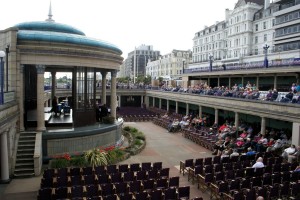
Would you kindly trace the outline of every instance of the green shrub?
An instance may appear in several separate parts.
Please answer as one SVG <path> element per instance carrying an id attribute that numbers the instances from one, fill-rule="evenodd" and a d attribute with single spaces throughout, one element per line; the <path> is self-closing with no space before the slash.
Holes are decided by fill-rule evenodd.
<path id="1" fill-rule="evenodd" d="M 71 166 L 83 167 L 87 166 L 88 163 L 87 162 L 84 156 L 75 156 L 71 158 L 70 162 Z"/>
<path id="2" fill-rule="evenodd" d="M 97 166 L 103 165 L 107 165 L 109 160 L 108 153 L 100 150 L 96 148 L 95 148 L 86 152 L 85 152 L 84 156 L 87 161 L 92 167 Z"/>
<path id="3" fill-rule="evenodd" d="M 136 139 L 134 144 L 137 146 L 141 146 L 143 143 L 143 141 L 138 139 Z"/>
<path id="4" fill-rule="evenodd" d="M 130 131 L 132 129 L 128 126 L 126 126 L 122 129 L 125 131 Z"/>
<path id="5" fill-rule="evenodd" d="M 131 133 L 135 133 L 139 131 L 135 128 L 131 127 L 130 130 Z"/>
<path id="6" fill-rule="evenodd" d="M 58 158 L 60 159 L 53 159 L 51 162 L 51 168 L 65 168 L 70 166 L 70 161 L 62 158 Z"/>
<path id="7" fill-rule="evenodd" d="M 115 122 L 115 117 L 109 116 L 105 116 L 107 117 L 103 117 L 103 123 L 106 124 L 114 124 Z"/>

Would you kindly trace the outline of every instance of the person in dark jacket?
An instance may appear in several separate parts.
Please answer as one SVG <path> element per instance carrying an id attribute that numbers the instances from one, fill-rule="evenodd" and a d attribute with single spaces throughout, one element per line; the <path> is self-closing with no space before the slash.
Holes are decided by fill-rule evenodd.
<path id="1" fill-rule="evenodd" d="M 52 110 L 51 108 L 50 113 L 54 112 L 55 114 L 55 116 L 57 116 L 58 110 L 58 103 L 57 98 L 55 95 L 54 98 L 52 100 Z"/>

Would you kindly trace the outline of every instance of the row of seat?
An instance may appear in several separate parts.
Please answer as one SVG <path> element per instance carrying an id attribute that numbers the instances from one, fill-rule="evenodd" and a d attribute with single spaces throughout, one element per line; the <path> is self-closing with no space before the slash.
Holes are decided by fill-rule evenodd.
<path id="1" fill-rule="evenodd" d="M 255 199 L 259 196 L 261 196 L 265 199 L 299 199 L 300 189 L 300 183 L 292 183 L 286 182 L 282 184 L 265 185 L 261 187 L 257 187 L 243 186 L 248 188 L 243 188 L 239 187 L 239 182 L 237 179 L 235 182 L 233 179 L 231 183 L 225 182 L 220 182 L 217 184 L 210 184 L 211 200 L 213 197 L 220 198 L 227 200 L 242 200 Z"/>
<path id="2" fill-rule="evenodd" d="M 106 184 L 98 185 L 76 186 L 69 187 L 49 188 L 40 189 L 38 195 L 38 200 L 68 199 L 81 199 L 84 197 L 88 199 L 124 199 L 128 200 L 133 199 L 139 199 L 144 200 L 148 199 L 155 200 L 172 199 L 176 200 L 185 198 L 186 199 L 190 199 L 190 186 L 183 186 L 179 187 L 179 185 L 175 187 L 159 187 L 156 185 L 152 185 L 148 183 L 152 180 L 146 180 L 144 181 L 137 181 L 129 183 Z"/>
<path id="3" fill-rule="evenodd" d="M 169 177 L 169 173 L 163 174 L 165 175 L 160 174 L 160 176 L 157 176 L 157 175 L 153 173 L 153 174 L 150 173 L 146 174 L 145 171 L 141 171 L 136 174 L 132 172 L 121 173 L 110 175 L 105 174 L 103 175 L 89 175 L 69 176 L 49 178 L 45 179 L 44 177 L 41 181 L 41 188 L 45 188 L 62 187 L 78 185 L 102 184 L 114 183 L 125 182 L 131 182 L 139 180 L 143 181 L 144 180 L 149 180 L 160 181 L 160 179 L 166 179 L 170 178 L 169 182 L 174 183 L 179 182 L 179 177 Z M 148 171 L 151 172 L 153 171 Z"/>
<path id="4" fill-rule="evenodd" d="M 128 115 L 123 115 L 121 116 L 125 122 L 137 122 L 146 121 L 150 121 L 157 116 L 155 115 L 144 115 L 136 114 L 138 115 L 130 114 L 126 114 Z"/>
<path id="5" fill-rule="evenodd" d="M 81 167 L 83 168 L 78 167 L 64 168 L 52 169 L 48 169 L 44 170 L 43 174 L 43 178 L 50 178 L 64 176 L 88 175 L 94 174 L 98 175 L 119 173 L 120 172 L 122 173 L 132 171 L 132 172 L 143 171 L 158 170 L 162 170 L 162 162 L 153 162 L 155 163 L 148 162 L 144 162 L 142 163 L 125 164 L 117 165 L 98 166 L 94 167 Z"/>
<path id="6" fill-rule="evenodd" d="M 218 141 L 218 137 L 217 139 L 216 135 L 210 135 L 209 136 L 208 131 L 201 131 L 201 130 L 185 128 L 185 129 L 182 130 L 182 135 L 186 138 L 205 148 L 213 151 L 214 144 Z"/>

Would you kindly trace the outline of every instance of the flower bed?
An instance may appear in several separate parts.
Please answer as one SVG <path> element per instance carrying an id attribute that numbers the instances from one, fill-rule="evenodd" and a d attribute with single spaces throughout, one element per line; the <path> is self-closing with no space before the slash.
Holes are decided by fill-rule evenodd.
<path id="1" fill-rule="evenodd" d="M 76 167 L 97 166 L 102 165 L 115 164 L 124 160 L 128 159 L 131 155 L 135 155 L 141 152 L 146 146 L 146 142 L 144 134 L 136 129 L 131 127 L 126 126 L 123 130 L 123 134 L 128 140 L 129 146 L 125 148 L 116 146 L 114 145 L 106 147 L 98 147 L 82 153 L 77 153 L 73 155 L 66 153 L 62 155 L 53 156 L 49 164 L 50 168 L 55 168 Z"/>

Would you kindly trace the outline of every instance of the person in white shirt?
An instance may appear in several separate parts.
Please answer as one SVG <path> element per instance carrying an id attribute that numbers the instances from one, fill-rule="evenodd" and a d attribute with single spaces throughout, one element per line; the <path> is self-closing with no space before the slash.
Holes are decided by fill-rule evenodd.
<path id="1" fill-rule="evenodd" d="M 288 160 L 288 155 L 290 155 L 296 152 L 296 146 L 292 144 L 292 145 L 284 150 L 281 156 L 286 160 Z"/>
<path id="2" fill-rule="evenodd" d="M 256 162 L 252 167 L 253 168 L 263 168 L 264 166 L 263 162 L 263 158 L 261 157 L 259 157 Z"/>

